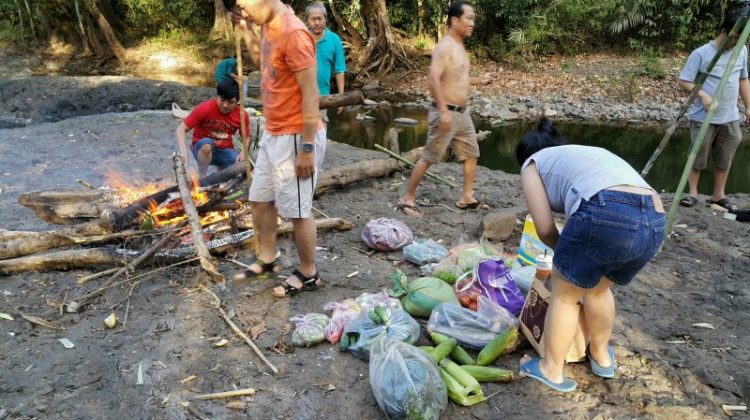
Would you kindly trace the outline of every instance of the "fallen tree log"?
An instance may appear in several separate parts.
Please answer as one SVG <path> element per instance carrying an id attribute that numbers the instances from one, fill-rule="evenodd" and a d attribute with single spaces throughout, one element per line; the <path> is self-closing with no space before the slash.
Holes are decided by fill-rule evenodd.
<path id="1" fill-rule="evenodd" d="M 406 166 L 397 160 L 388 158 L 389 159 L 375 159 L 342 166 L 322 173 L 319 177 L 315 191 L 316 196 L 330 190 L 357 182 L 370 179 L 388 176 L 394 172 Z M 424 148 L 419 148 L 406 153 L 404 157 L 410 160 L 416 160 L 420 156 Z"/>
<path id="2" fill-rule="evenodd" d="M 320 96 L 319 103 L 319 109 L 330 109 L 347 106 L 362 104 L 364 101 L 364 94 L 360 91 L 347 91 L 349 92 Z"/>
<path id="3" fill-rule="evenodd" d="M 45 254 L 32 255 L 0 261 L 0 275 L 10 275 L 32 271 L 58 271 L 84 268 L 94 266 L 121 266 L 143 255 L 144 251 L 124 250 L 117 250 L 109 248 L 90 248 L 58 251 Z M 253 239 L 253 232 L 249 230 L 228 237 L 207 241 L 206 245 L 211 255 L 219 255 L 231 249 L 241 247 Z M 143 264 L 167 264 L 182 261 L 193 257 L 195 253 L 193 246 L 183 246 L 173 249 L 161 249 L 152 256 L 144 261 Z M 316 227 L 320 229 L 337 230 L 341 231 L 350 230 L 353 226 L 351 222 L 341 219 L 333 218 L 316 220 Z M 293 232 L 293 225 L 289 222 L 279 225 L 278 234 L 289 234 Z"/>
<path id="4" fill-rule="evenodd" d="M 32 235 L 23 236 L 6 242 L 0 242 L 0 260 L 8 259 L 33 254 L 47 250 L 61 247 L 65 247 L 86 242 L 76 242 L 82 238 L 91 237 L 96 237 L 113 234 L 109 223 L 105 220 L 96 220 L 69 228 L 53 231 L 35 233 Z"/>

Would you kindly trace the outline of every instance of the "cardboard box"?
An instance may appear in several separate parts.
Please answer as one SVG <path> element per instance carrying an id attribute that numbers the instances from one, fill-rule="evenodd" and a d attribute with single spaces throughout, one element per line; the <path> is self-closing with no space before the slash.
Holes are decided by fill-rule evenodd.
<path id="1" fill-rule="evenodd" d="M 545 355 L 544 342 L 543 340 L 545 319 L 551 297 L 551 293 L 546 284 L 547 282 L 543 282 L 535 278 L 532 285 L 519 318 L 521 330 L 542 359 Z M 585 353 L 587 340 L 586 340 L 584 311 L 582 306 L 579 302 L 579 317 L 578 328 L 576 334 L 566 357 L 565 361 L 570 363 L 585 361 L 586 357 Z"/>
<path id="2" fill-rule="evenodd" d="M 536 265 L 536 259 L 538 255 L 542 255 L 546 250 L 548 255 L 553 255 L 553 250 L 542 243 L 537 234 L 533 220 L 531 216 L 527 215 L 525 221 L 517 258 L 519 262 L 528 265 Z M 558 231 L 562 231 L 564 224 L 555 221 Z"/>

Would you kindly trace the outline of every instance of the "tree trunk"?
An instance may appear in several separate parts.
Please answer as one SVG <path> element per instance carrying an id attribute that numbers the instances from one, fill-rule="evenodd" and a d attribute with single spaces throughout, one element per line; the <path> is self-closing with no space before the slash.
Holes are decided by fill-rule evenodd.
<path id="1" fill-rule="evenodd" d="M 215 15 L 214 24 L 209 36 L 213 40 L 217 40 L 222 39 L 231 41 L 234 38 L 232 25 L 228 14 L 225 8 L 222 0 L 214 0 Z"/>
<path id="2" fill-rule="evenodd" d="M 126 51 L 120 43 L 115 34 L 112 28 L 104 15 L 97 5 L 95 0 L 85 0 L 88 8 L 93 16 L 96 17 L 98 24 L 114 53 L 122 65 L 126 64 L 127 60 L 127 56 Z"/>
<path id="3" fill-rule="evenodd" d="M 33 16 L 31 12 L 31 10 L 30 5 L 28 0 L 24 0 L 25 5 L 29 18 L 29 22 L 30 28 L 32 32 L 32 37 L 36 37 L 36 29 Z"/>
<path id="4" fill-rule="evenodd" d="M 419 39 L 424 39 L 424 0 L 417 0 L 418 25 L 418 33 Z"/>
<path id="5" fill-rule="evenodd" d="M 387 73 L 399 65 L 407 69 L 411 69 L 412 65 L 401 44 L 396 41 L 392 31 L 386 7 L 385 0 L 362 0 L 361 5 L 368 37 L 366 46 L 359 57 L 354 72 L 358 78 L 365 79 Z"/>
<path id="6" fill-rule="evenodd" d="M 18 0 L 14 0 L 18 10 L 19 19 L 20 21 L 21 31 L 22 41 L 26 42 L 25 41 L 25 32 L 24 25 L 23 21 L 22 10 L 19 3 L 18 4 Z"/>
<path id="7" fill-rule="evenodd" d="M 89 36 L 86 30 L 83 19 L 80 9 L 79 0 L 74 0 L 74 6 L 76 14 L 78 25 L 78 30 L 81 36 L 83 51 L 83 57 L 89 57 L 92 55 L 92 51 L 89 40 L 88 41 Z"/>
<path id="8" fill-rule="evenodd" d="M 106 235 L 112 233 L 111 227 L 107 221 L 101 220 L 97 220 L 58 231 L 42 232 L 32 236 L 22 237 L 5 242 L 0 243 L 0 260 L 15 258 L 26 255 L 32 254 L 62 246 L 69 246 L 75 243 L 74 238 L 78 238 L 92 236 Z"/>
<path id="9" fill-rule="evenodd" d="M 339 28 L 339 34 L 343 39 L 354 47 L 354 49 L 359 49 L 364 42 L 364 39 L 354 27 L 351 23 L 344 19 L 338 14 L 333 0 L 329 0 L 329 8 Z"/>
<path id="10" fill-rule="evenodd" d="M 96 57 L 105 57 L 106 54 L 98 39 L 97 34 L 93 25 L 90 15 L 84 13 L 83 17 L 86 24 L 86 31 L 88 35 L 88 40 L 90 43 Z"/>
<path id="11" fill-rule="evenodd" d="M 319 109 L 334 109 L 340 107 L 362 104 L 364 101 L 364 94 L 360 91 L 347 91 L 349 92 L 320 96 L 319 103 Z"/>

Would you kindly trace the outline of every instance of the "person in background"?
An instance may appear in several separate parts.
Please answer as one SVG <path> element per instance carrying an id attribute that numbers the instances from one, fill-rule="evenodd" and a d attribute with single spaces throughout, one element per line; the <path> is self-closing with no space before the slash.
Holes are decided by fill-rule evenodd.
<path id="1" fill-rule="evenodd" d="M 406 214 L 413 217 L 422 217 L 415 204 L 416 191 L 425 174 L 431 165 L 441 161 L 449 145 L 457 159 L 464 162 L 464 180 L 462 194 L 455 206 L 461 209 L 476 209 L 483 205 L 473 196 L 473 188 L 479 151 L 475 128 L 467 105 L 469 98 L 471 86 L 479 84 L 486 85 L 492 81 L 495 73 L 487 73 L 478 78 L 469 76 L 470 61 L 464 45 L 464 40 L 472 35 L 475 23 L 475 12 L 471 5 L 462 1 L 455 1 L 450 5 L 448 13 L 448 33 L 438 42 L 433 51 L 428 81 L 434 101 L 428 113 L 429 126 L 427 143 L 420 159 L 413 169 L 405 195 L 399 199 L 398 207 Z"/>
<path id="2" fill-rule="evenodd" d="M 299 259 L 299 267 L 273 292 L 277 297 L 292 296 L 302 291 L 313 290 L 322 284 L 315 260 L 317 232 L 312 210 L 312 202 L 318 173 L 323 162 L 326 144 L 325 131 L 319 113 L 319 94 L 317 82 L 315 42 L 303 22 L 296 17 L 292 9 L 278 0 L 223 0 L 225 7 L 232 12 L 232 20 L 243 34 L 251 59 L 261 69 L 261 97 L 266 124 L 258 149 L 258 156 L 249 195 L 260 248 L 256 261 L 245 271 L 236 275 L 235 279 L 240 280 L 280 271 L 275 257 L 278 214 L 292 221 Z M 255 24 L 260 26 L 260 39 L 255 35 Z"/>
<path id="3" fill-rule="evenodd" d="M 335 76 L 338 93 L 344 93 L 345 87 L 345 74 L 347 70 L 342 42 L 339 36 L 327 28 L 327 11 L 324 5 L 318 2 L 312 2 L 306 8 L 305 13 L 305 17 L 308 28 L 316 42 L 317 78 L 320 95 L 329 95 L 331 92 L 331 75 Z M 327 109 L 322 109 L 321 114 L 327 122 Z M 341 113 L 344 107 L 339 107 L 336 113 Z"/>
<path id="4" fill-rule="evenodd" d="M 175 130 L 175 135 L 178 148 L 184 162 L 188 164 L 188 155 L 186 145 L 186 133 L 192 129 L 193 135 L 191 146 L 191 151 L 198 164 L 200 177 L 205 177 L 210 164 L 223 169 L 243 159 L 243 155 L 234 148 L 232 137 L 240 128 L 239 88 L 235 81 L 229 78 L 220 83 L 217 88 L 217 98 L 209 100 L 198 105 Z M 249 127 L 249 118 L 245 113 L 246 127 Z"/>
<path id="5" fill-rule="evenodd" d="M 701 171 L 706 168 L 709 154 L 713 154 L 714 168 L 714 183 L 712 196 L 706 201 L 710 204 L 716 204 L 729 210 L 738 209 L 726 196 L 725 189 L 734 155 L 742 140 L 741 123 L 750 124 L 750 82 L 748 78 L 748 46 L 743 46 L 712 120 L 688 178 L 689 194 L 680 200 L 681 205 L 691 207 L 698 203 L 698 187 Z M 718 35 L 715 39 L 693 51 L 690 55 L 679 77 L 678 85 L 687 92 L 692 92 L 696 78 L 700 73 L 705 73 L 709 64 L 742 14 L 737 12 L 728 16 L 721 24 Z M 699 99 L 689 111 L 691 140 L 695 141 L 705 121 L 707 113 L 733 50 L 729 49 L 721 56 L 704 83 L 698 95 Z M 738 96 L 742 99 L 745 109 L 744 115 L 740 115 L 737 104 Z M 730 47 L 736 46 L 739 34 L 735 34 Z"/>
<path id="6" fill-rule="evenodd" d="M 230 78 L 236 82 L 238 81 L 237 62 L 236 55 L 226 58 L 221 61 L 217 67 L 215 71 L 215 80 L 217 86 L 226 79 Z"/>
<path id="7" fill-rule="evenodd" d="M 536 379 L 558 391 L 567 392 L 576 389 L 576 382 L 562 375 L 565 357 L 573 341 L 579 320 L 579 301 L 583 299 L 586 327 L 590 339 L 587 350 L 593 374 L 609 379 L 614 376 L 616 364 L 613 349 L 609 344 L 615 315 L 615 304 L 611 289 L 612 285 L 624 286 L 630 283 L 636 275 L 656 254 L 665 236 L 666 218 L 660 197 L 629 164 L 616 155 L 602 148 L 567 144 L 546 118 L 541 118 L 536 131 L 525 134 L 516 148 L 517 161 L 522 165 L 521 174 L 522 190 L 538 234 L 544 244 L 554 249 L 552 279 L 552 296 L 546 315 L 543 335 L 545 354 L 543 360 L 526 356 L 520 362 L 520 375 Z M 564 213 L 568 219 L 563 231 L 559 234 L 552 213 Z"/>

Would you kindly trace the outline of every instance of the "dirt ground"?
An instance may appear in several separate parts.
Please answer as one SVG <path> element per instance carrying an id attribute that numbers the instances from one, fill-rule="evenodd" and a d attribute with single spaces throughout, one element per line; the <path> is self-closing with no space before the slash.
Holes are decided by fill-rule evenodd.
<path id="1" fill-rule="evenodd" d="M 210 419 L 301 419 L 384 418 L 372 397 L 367 363 L 326 344 L 278 355 L 279 340 L 291 345 L 287 319 L 296 314 L 322 311 L 323 304 L 390 287 L 393 270 L 400 268 L 413 278 L 419 271 L 398 252 L 367 255 L 359 234 L 367 221 L 381 216 L 403 220 L 419 238 L 441 239 L 448 246 L 477 239 L 481 218 L 493 211 L 514 211 L 521 220 L 526 210 L 517 176 L 479 167 L 475 188 L 477 198 L 491 205 L 491 210 L 459 211 L 452 206 L 459 195 L 445 186 L 425 179 L 418 195 L 427 217 L 415 221 L 394 209 L 409 172 L 361 183 L 321 195 L 314 205 L 330 216 L 348 218 L 355 228 L 345 233 L 319 231 L 317 262 L 325 287 L 282 301 L 270 295 L 275 280 L 206 284 L 235 315 L 240 328 L 262 331 L 255 342 L 282 372 L 274 375 L 239 338 L 233 335 L 211 304 L 213 297 L 199 288 L 198 267 L 175 268 L 148 278 L 131 289 L 130 283 L 110 290 L 80 314 L 61 313 L 56 306 L 101 287 L 102 279 L 79 286 L 75 278 L 99 270 L 39 273 L 0 277 L 0 310 L 16 318 L 0 321 L 0 419 L 195 419 L 183 406 L 188 402 Z M 585 364 L 568 366 L 566 373 L 577 381 L 580 389 L 568 395 L 557 394 L 530 380 L 484 385 L 485 394 L 502 391 L 489 401 L 470 408 L 450 405 L 442 417 L 457 419 L 594 419 L 717 419 L 723 417 L 720 404 L 745 404 L 750 393 L 750 337 L 741 330 L 750 317 L 750 298 L 745 277 L 750 270 L 750 232 L 747 224 L 722 219 L 706 206 L 679 209 L 671 239 L 631 286 L 614 290 L 618 310 L 613 338 L 618 367 L 615 379 L 605 380 L 593 376 Z M 20 109 L 28 104 L 28 114 L 14 116 L 33 120 L 31 126 L 0 129 L 0 226 L 8 230 L 41 230 L 58 228 L 39 221 L 31 211 L 17 204 L 18 195 L 27 191 L 76 186 L 77 178 L 102 186 L 110 170 L 129 180 L 171 182 L 174 117 L 165 111 L 110 113 L 72 111 L 64 117 L 37 120 L 40 92 L 60 94 L 58 78 L 36 79 L 25 101 L 18 93 L 11 102 Z M 110 104 L 128 103 L 159 88 L 148 81 L 121 81 L 108 86 Z M 375 157 L 379 153 L 331 143 L 323 170 Z M 241 411 L 225 407 L 226 400 L 196 401 L 195 395 L 249 387 L 258 391 Z M 291 237 L 283 237 L 279 244 L 287 274 L 296 266 L 296 252 Z M 66 329 L 58 332 L 33 325 L 19 317 L 18 311 L 42 316 Z M 461 166 L 444 162 L 433 168 L 438 175 L 461 182 Z M 519 357 L 532 349 L 528 346 L 496 362 L 498 366 L 516 370 Z M 127 308 L 127 323 L 108 331 L 102 322 L 113 310 L 122 321 Z M 741 208 L 750 208 L 750 195 L 730 196 Z M 503 245 L 508 252 L 518 251 L 519 232 Z M 228 347 L 216 349 L 210 345 L 216 336 L 230 340 Z M 229 277 L 238 268 L 222 261 L 218 269 Z M 193 87 L 175 88 L 180 95 L 198 95 Z M 235 257 L 248 262 L 253 255 L 242 249 Z M 67 350 L 59 341 L 67 337 L 76 347 Z M 699 329 L 694 323 L 711 323 L 716 329 Z M 65 97 L 81 94 L 73 85 Z M 424 329 L 420 344 L 428 342 Z M 144 384 L 137 384 L 140 369 Z"/>

